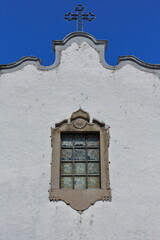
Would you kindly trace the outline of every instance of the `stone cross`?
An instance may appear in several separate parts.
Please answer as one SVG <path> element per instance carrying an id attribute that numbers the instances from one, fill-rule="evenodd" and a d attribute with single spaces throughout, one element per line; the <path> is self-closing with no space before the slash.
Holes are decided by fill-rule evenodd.
<path id="1" fill-rule="evenodd" d="M 83 13 L 85 9 L 84 6 L 83 7 L 80 3 L 79 5 L 77 5 L 75 9 L 76 13 L 72 14 L 74 13 L 69 13 L 65 14 L 65 19 L 69 21 L 76 20 L 77 20 L 77 30 L 78 32 L 82 32 L 83 30 L 83 22 L 86 21 L 90 21 L 94 20 L 96 16 L 94 15 L 96 14 L 91 13 L 85 14 Z"/>

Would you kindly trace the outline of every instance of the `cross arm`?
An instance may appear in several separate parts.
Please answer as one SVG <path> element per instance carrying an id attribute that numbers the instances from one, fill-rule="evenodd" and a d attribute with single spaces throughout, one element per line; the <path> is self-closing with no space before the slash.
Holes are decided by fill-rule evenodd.
<path id="1" fill-rule="evenodd" d="M 69 21 L 76 20 L 78 19 L 78 14 L 67 13 L 66 15 L 65 13 L 65 19 Z"/>
<path id="2" fill-rule="evenodd" d="M 86 14 L 82 14 L 82 19 L 85 20 L 91 21 L 94 20 L 96 16 L 94 15 L 96 14 L 90 13 Z"/>

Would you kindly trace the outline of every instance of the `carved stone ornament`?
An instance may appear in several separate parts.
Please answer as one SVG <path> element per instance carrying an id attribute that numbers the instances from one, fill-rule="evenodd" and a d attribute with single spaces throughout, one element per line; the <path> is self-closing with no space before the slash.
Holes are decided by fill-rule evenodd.
<path id="1" fill-rule="evenodd" d="M 74 121 L 73 122 L 74 127 L 78 129 L 82 129 L 86 126 L 87 122 L 86 120 L 82 119 L 77 119 Z"/>
<path id="2" fill-rule="evenodd" d="M 80 109 L 71 115 L 70 121 L 64 120 L 59 123 L 55 124 L 55 128 L 51 128 L 51 136 L 52 156 L 51 179 L 51 187 L 49 191 L 49 197 L 50 201 L 63 201 L 74 209 L 80 213 L 88 208 L 92 205 L 98 200 L 105 201 L 111 201 L 111 192 L 109 178 L 109 164 L 108 157 L 109 135 L 109 126 L 105 127 L 105 124 L 95 119 L 94 118 L 91 124 L 89 114 L 81 109 Z M 86 136 L 97 134 L 98 138 L 99 163 L 100 168 L 99 169 L 98 181 L 99 185 L 93 188 L 89 186 L 89 182 L 88 178 L 91 179 L 90 175 L 86 175 L 87 182 L 85 188 L 78 189 L 75 187 L 65 188 L 61 187 L 61 178 L 63 178 L 63 175 L 61 175 L 61 139 L 63 135 L 69 134 L 75 136 L 79 134 Z M 92 162 L 91 163 L 87 162 L 87 157 L 85 161 L 86 166 L 91 166 Z M 76 160 L 72 160 L 74 165 Z M 88 147 L 89 151 L 93 150 Z M 85 144 L 88 144 L 87 139 Z M 75 179 L 78 176 L 74 175 Z M 94 175 L 93 178 L 98 176 Z"/>

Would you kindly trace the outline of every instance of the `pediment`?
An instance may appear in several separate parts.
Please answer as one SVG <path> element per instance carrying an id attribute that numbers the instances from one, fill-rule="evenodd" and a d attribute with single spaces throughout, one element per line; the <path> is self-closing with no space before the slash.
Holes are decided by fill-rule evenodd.
<path id="1" fill-rule="evenodd" d="M 81 108 L 75 112 L 72 113 L 71 118 L 70 117 L 71 123 L 74 119 L 75 120 L 79 118 L 81 118 L 89 122 L 90 119 L 89 114 L 82 109 Z"/>
<path id="2" fill-rule="evenodd" d="M 55 56 L 55 61 L 52 65 L 48 66 L 43 66 L 42 63 L 41 59 L 39 59 L 33 56 L 24 57 L 13 63 L 0 65 L 0 74 L 4 73 L 13 72 L 21 69 L 28 65 L 32 65 L 37 67 L 37 69 L 41 70 L 46 71 L 54 69 L 60 65 L 61 64 L 62 56 L 63 51 L 67 50 L 72 44 L 77 43 L 78 47 L 82 47 L 82 51 L 79 53 L 82 54 L 83 50 L 83 49 L 82 45 L 85 43 L 89 45 L 97 54 L 97 55 L 92 50 L 93 58 L 91 59 L 91 63 L 95 63 L 96 65 L 97 61 L 97 57 L 98 57 L 99 61 L 97 62 L 101 63 L 104 68 L 112 70 L 116 70 L 120 69 L 127 64 L 129 64 L 140 70 L 152 73 L 160 74 L 159 72 L 160 68 L 160 64 L 150 64 L 142 61 L 134 56 L 122 56 L 118 58 L 118 64 L 115 66 L 110 66 L 106 61 L 104 57 L 106 48 L 107 48 L 108 42 L 107 40 L 96 40 L 91 34 L 84 32 L 74 32 L 69 34 L 62 40 L 57 40 L 53 41 L 53 48 L 55 52 L 56 58 Z M 94 65 L 90 64 L 91 68 L 92 67 Z"/>

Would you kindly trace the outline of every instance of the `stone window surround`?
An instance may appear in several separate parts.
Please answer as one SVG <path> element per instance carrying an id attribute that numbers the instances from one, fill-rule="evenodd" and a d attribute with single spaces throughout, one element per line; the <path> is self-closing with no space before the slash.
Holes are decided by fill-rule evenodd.
<path id="1" fill-rule="evenodd" d="M 72 207 L 74 209 L 80 212 L 84 211 L 92 205 L 99 200 L 107 201 L 111 201 L 111 192 L 109 178 L 109 164 L 108 157 L 109 135 L 109 126 L 105 127 L 105 124 L 95 119 L 94 118 L 91 124 L 89 114 L 81 109 L 77 110 L 79 111 L 73 113 L 70 119 L 70 123 L 68 120 L 64 120 L 61 122 L 55 125 L 55 128 L 51 128 L 51 137 L 52 155 L 51 178 L 51 187 L 49 191 L 49 197 L 50 201 L 57 201 L 61 200 Z M 101 180 L 101 188 L 95 189 L 60 189 L 60 160 L 61 138 L 61 133 L 72 133 L 91 133 L 95 132 L 99 133 L 100 139 L 100 150 Z"/>

